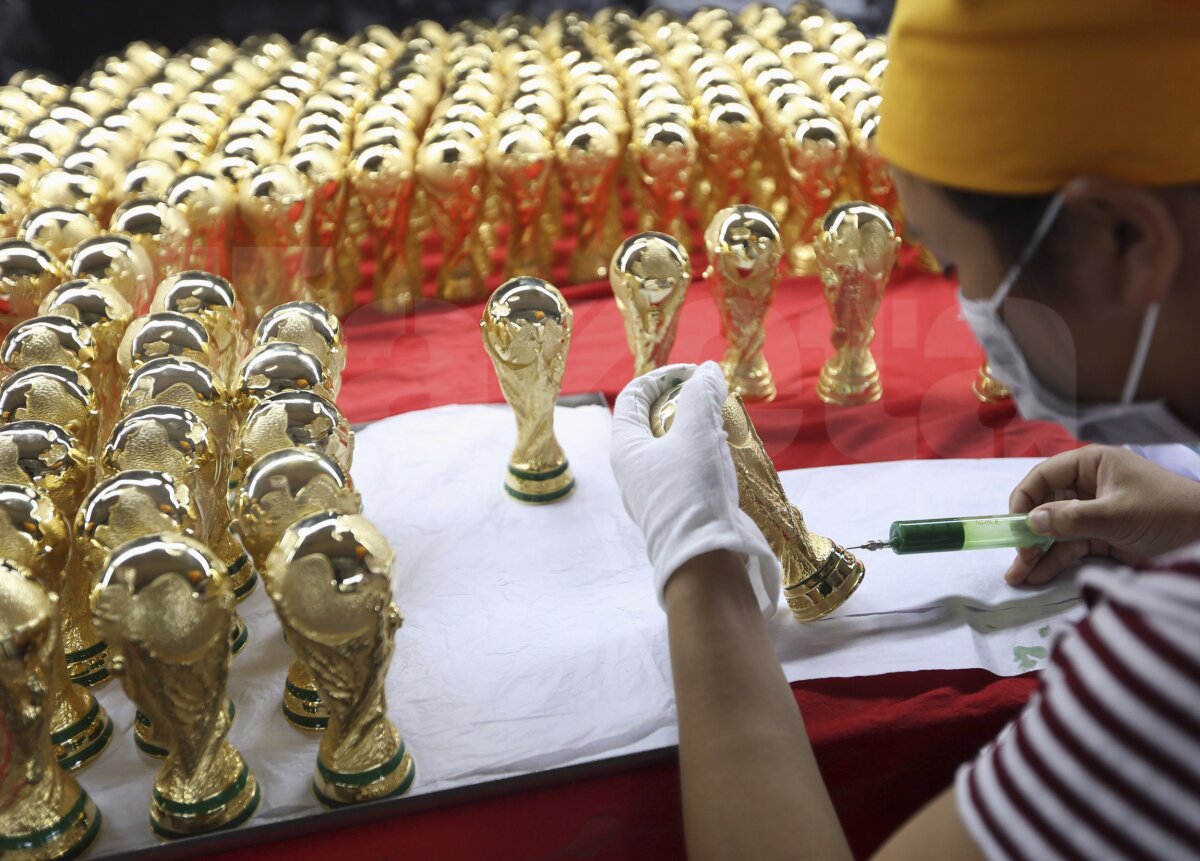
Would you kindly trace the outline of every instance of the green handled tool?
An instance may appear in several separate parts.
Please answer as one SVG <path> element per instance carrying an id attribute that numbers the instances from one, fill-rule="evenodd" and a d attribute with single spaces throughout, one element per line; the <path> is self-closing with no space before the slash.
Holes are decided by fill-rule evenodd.
<path id="1" fill-rule="evenodd" d="M 888 540 L 871 541 L 861 546 L 846 549 L 874 551 L 889 548 L 898 555 L 980 549 L 1035 547 L 1049 547 L 1053 542 L 1052 538 L 1032 532 L 1025 514 L 1009 514 L 1005 515 L 898 521 L 891 523 Z"/>

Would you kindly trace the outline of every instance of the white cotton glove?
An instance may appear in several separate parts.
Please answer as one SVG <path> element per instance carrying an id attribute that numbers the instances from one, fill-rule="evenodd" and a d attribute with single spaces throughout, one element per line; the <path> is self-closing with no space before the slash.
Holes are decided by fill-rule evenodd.
<path id="1" fill-rule="evenodd" d="M 693 557 L 715 550 L 727 550 L 743 554 L 760 607 L 768 618 L 775 612 L 781 588 L 780 564 L 755 522 L 739 508 L 736 476 L 721 413 L 728 389 L 719 365 L 710 361 L 701 366 L 675 365 L 660 368 L 632 381 L 618 397 L 614 410 L 611 463 L 627 511 L 642 532 L 654 572 L 658 601 L 663 606 L 665 583 L 678 568 Z M 664 392 L 686 379 L 670 430 L 661 438 L 654 437 L 649 424 L 650 408 Z"/>

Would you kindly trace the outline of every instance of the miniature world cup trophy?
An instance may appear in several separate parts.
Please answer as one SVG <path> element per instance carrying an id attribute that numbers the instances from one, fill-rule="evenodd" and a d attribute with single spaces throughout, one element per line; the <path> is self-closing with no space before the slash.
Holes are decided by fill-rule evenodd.
<path id="1" fill-rule="evenodd" d="M 226 739 L 232 721 L 226 705 L 226 683 L 230 667 L 234 600 L 222 565 L 203 544 L 174 532 L 137 539 L 116 549 L 93 588 L 91 602 L 98 626 L 110 644 L 112 667 L 138 709 L 152 721 L 168 752 L 155 780 L 150 807 L 151 823 L 156 833 L 165 838 L 183 837 L 238 825 L 252 816 L 259 803 L 259 788 L 240 753 Z"/>
<path id="2" fill-rule="evenodd" d="M 226 279 L 208 272 L 189 270 L 170 277 L 159 283 L 151 304 L 151 312 L 171 311 L 183 314 L 200 322 L 210 336 L 213 353 L 214 368 L 227 385 L 232 382 L 242 349 L 244 328 L 242 308 L 232 287 Z"/>
<path id="3" fill-rule="evenodd" d="M 767 211 L 747 205 L 737 205 L 720 211 L 706 229 L 705 238 L 722 332 L 728 343 L 721 365 L 731 390 L 752 401 L 770 401 L 776 396 L 776 387 L 762 351 L 765 340 L 764 322 L 778 283 L 782 248 L 778 224 Z"/>
<path id="4" fill-rule="evenodd" d="M 734 464 L 739 494 L 739 505 L 758 526 L 781 563 L 785 598 L 794 617 L 800 621 L 810 621 L 826 615 L 841 606 L 857 588 L 863 579 L 864 566 L 856 557 L 834 542 L 807 529 L 802 512 L 789 502 L 774 466 L 751 420 L 740 395 L 735 392 L 729 395 L 722 408 L 722 416 Z M 660 437 L 669 430 L 674 417 L 681 384 L 666 392 L 650 409 L 651 432 Z"/>
<path id="5" fill-rule="evenodd" d="M 386 313 L 408 312 L 420 302 L 423 276 L 416 240 L 416 231 L 410 220 L 416 187 L 415 168 L 415 147 L 409 148 L 394 142 L 380 142 L 364 146 L 353 154 L 350 164 L 351 187 L 354 193 L 350 216 L 355 215 L 355 207 L 359 207 L 365 224 L 359 229 L 373 237 L 377 259 L 373 287 L 373 300 Z M 351 296 L 336 311 L 344 313 L 352 310 Z"/>
<path id="6" fill-rule="evenodd" d="M 347 514 L 361 513 L 361 501 L 348 476 L 332 459 L 315 450 L 296 447 L 275 450 L 257 459 L 231 495 L 235 529 L 259 570 L 265 571 L 268 554 L 279 542 L 287 528 L 306 517 L 325 511 Z M 303 660 L 297 659 L 289 666 L 283 697 L 283 712 L 288 721 L 299 729 L 317 731 L 326 729 L 330 713 L 322 699 L 311 670 Z"/>
<path id="7" fill-rule="evenodd" d="M 604 277 L 606 267 L 610 259 L 609 224 L 615 177 L 621 161 L 622 143 L 618 133 L 598 121 L 566 126 L 560 130 L 556 146 L 558 165 L 575 205 L 579 221 L 576 245 L 568 265 L 569 278 L 573 282 L 585 282 Z"/>
<path id="8" fill-rule="evenodd" d="M 403 620 L 392 599 L 391 570 L 395 555 L 382 535 L 361 516 L 325 512 L 306 518 L 288 528 L 268 559 L 266 585 L 289 642 L 299 658 L 310 667 L 330 716 L 320 744 L 313 785 L 318 800 L 330 807 L 402 794 L 413 784 L 414 764 L 395 726 L 388 719 L 384 682 L 393 652 L 395 632 Z"/>
<path id="9" fill-rule="evenodd" d="M 262 400 L 251 409 L 239 429 L 231 449 L 231 464 L 230 486 L 235 489 L 254 462 L 266 454 L 281 449 L 308 448 L 330 457 L 345 473 L 349 473 L 353 455 L 354 435 L 349 423 L 333 402 L 312 392 L 295 390 L 279 392 Z"/>
<path id="10" fill-rule="evenodd" d="M 609 277 L 615 298 L 624 320 L 627 340 L 634 359 L 634 375 L 638 376 L 666 364 L 677 333 L 679 312 L 685 299 L 691 276 L 689 255 L 681 243 L 666 234 L 650 232 L 635 235 L 624 241 L 614 253 L 609 270 Z"/>
<path id="11" fill-rule="evenodd" d="M 561 386 L 571 336 L 572 314 L 562 294 L 552 285 L 537 278 L 519 277 L 502 284 L 487 302 L 481 323 L 484 345 L 492 359 L 503 394 L 514 411 L 518 435 L 505 478 L 505 490 L 516 500 L 537 504 L 550 503 L 568 496 L 576 486 L 567 459 L 554 434 L 554 408 Z"/>
<path id="12" fill-rule="evenodd" d="M 291 343 L 303 347 L 319 359 L 327 374 L 331 393 L 336 397 L 341 385 L 341 377 L 346 361 L 346 342 L 341 323 L 337 317 L 322 305 L 305 301 L 297 301 L 277 306 L 266 313 L 255 330 L 254 345 L 259 346 L 275 342 Z"/>
<path id="13" fill-rule="evenodd" d="M 451 138 L 427 141 L 419 150 L 417 164 L 418 178 L 425 192 L 433 222 L 442 238 L 444 261 L 438 275 L 438 295 L 448 301 L 469 301 L 478 298 L 483 290 L 483 274 L 470 251 L 471 243 L 469 239 L 478 229 L 483 200 L 481 188 L 484 171 L 484 152 L 471 141 Z"/>
<path id="14" fill-rule="evenodd" d="M 0 328 L 6 329 L 21 320 L 33 315 L 42 300 L 53 287 L 64 280 L 63 268 L 44 248 L 22 240 L 6 239 L 0 242 Z"/>
<path id="15" fill-rule="evenodd" d="M 879 399 L 882 390 L 875 361 L 869 350 L 874 334 L 873 323 L 898 251 L 900 242 L 890 216 L 878 206 L 857 201 L 837 205 L 825 218 L 822 230 L 814 246 L 826 299 L 834 324 L 832 339 L 836 352 L 821 369 L 817 389 L 818 396 L 827 403 L 849 406 L 870 403 Z"/>
<path id="16" fill-rule="evenodd" d="M 53 597 L 15 565 L 0 561 L 0 747 L 7 753 L 0 765 L 0 851 L 15 861 L 38 861 L 79 856 L 96 841 L 102 818 L 94 803 L 70 773 L 58 764 L 51 740 L 54 702 L 63 682 L 54 680 L 61 655 Z"/>

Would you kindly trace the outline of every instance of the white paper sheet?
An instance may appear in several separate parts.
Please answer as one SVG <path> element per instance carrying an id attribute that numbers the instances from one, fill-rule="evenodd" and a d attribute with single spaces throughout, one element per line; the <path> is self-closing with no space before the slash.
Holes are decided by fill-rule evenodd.
<path id="1" fill-rule="evenodd" d="M 548 507 L 528 507 L 506 497 L 501 486 L 515 427 L 504 406 L 454 406 L 396 416 L 360 432 L 352 471 L 367 510 L 397 550 L 396 597 L 407 619 L 396 638 L 396 656 L 388 677 L 389 707 L 417 762 L 416 794 L 671 745 L 677 741 L 664 616 L 655 601 L 640 535 L 625 514 L 608 464 L 609 414 L 602 406 L 558 410 L 557 429 L 578 481 L 574 496 Z M 782 609 L 770 626 L 790 680 L 922 669 L 980 667 L 1011 675 L 1040 664 L 1047 626 L 1078 611 L 1070 582 L 1039 592 L 1012 591 L 999 580 L 1009 555 L 996 551 L 921 557 L 866 554 L 866 581 L 838 615 L 801 627 Z M 903 462 L 785 472 L 784 485 L 813 528 L 849 545 L 881 536 L 894 518 L 1003 511 L 1010 486 L 1029 468 L 1029 460 Z M 250 826 L 320 812 L 308 787 L 319 737 L 289 728 L 279 711 L 282 680 L 290 659 L 266 595 L 259 589 L 239 606 L 252 634 L 247 650 L 235 660 L 229 689 L 238 711 L 231 737 L 262 783 L 263 802 Z M 110 749 L 80 777 L 106 816 L 98 855 L 155 845 L 146 817 L 155 764 L 133 749 L 132 708 L 115 683 L 99 692 L 119 728 Z"/>

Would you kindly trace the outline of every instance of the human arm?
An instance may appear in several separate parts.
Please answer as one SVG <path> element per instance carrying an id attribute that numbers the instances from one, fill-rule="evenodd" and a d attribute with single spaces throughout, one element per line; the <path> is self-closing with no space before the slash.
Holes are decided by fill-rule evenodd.
<path id="1" fill-rule="evenodd" d="M 1035 531 L 1058 539 L 1048 550 L 1022 548 L 1004 577 L 1011 584 L 1043 585 L 1083 556 L 1109 556 L 1131 565 L 1200 539 L 1200 483 L 1170 472 L 1125 449 L 1106 446 L 1088 446 L 1051 457 L 1034 468 L 1015 488 L 1009 500 L 1012 513 L 1031 512 L 1030 525 Z"/>

